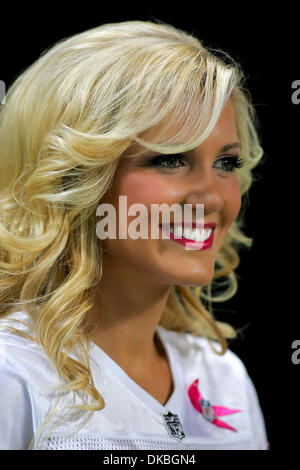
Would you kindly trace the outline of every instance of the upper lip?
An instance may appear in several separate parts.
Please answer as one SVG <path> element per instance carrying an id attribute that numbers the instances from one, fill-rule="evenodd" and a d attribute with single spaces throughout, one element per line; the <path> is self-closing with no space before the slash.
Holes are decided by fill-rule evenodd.
<path id="1" fill-rule="evenodd" d="M 204 224 L 204 226 L 199 223 L 193 222 L 192 223 L 188 222 L 170 222 L 170 224 L 159 224 L 160 228 L 162 226 L 176 226 L 174 227 L 181 226 L 183 230 L 186 226 L 186 228 L 190 228 L 209 229 L 209 228 L 213 229 L 215 228 L 217 224 L 212 222 Z"/>

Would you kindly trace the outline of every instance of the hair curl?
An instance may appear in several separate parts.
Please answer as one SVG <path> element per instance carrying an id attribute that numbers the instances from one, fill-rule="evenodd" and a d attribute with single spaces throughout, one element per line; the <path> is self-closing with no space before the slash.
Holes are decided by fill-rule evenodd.
<path id="1" fill-rule="evenodd" d="M 240 66 L 226 53 L 207 48 L 194 36 L 163 22 L 126 21 L 102 25 L 60 41 L 46 51 L 30 66 L 18 76 L 7 92 L 5 105 L 0 109 L 0 271 L 0 314 L 1 318 L 25 308 L 33 322 L 31 338 L 42 345 L 58 372 L 67 382 L 66 388 L 92 399 L 91 404 L 81 405 L 80 409 L 99 410 L 106 406 L 91 377 L 88 356 L 89 345 L 86 312 L 93 307 L 94 289 L 102 278 L 103 244 L 96 235 L 96 209 L 101 199 L 111 185 L 122 154 L 134 143 L 161 153 L 188 151 L 200 145 L 212 131 L 226 102 L 230 98 L 234 108 L 238 134 L 242 147 L 241 156 L 246 164 L 237 173 L 242 197 L 242 210 L 229 229 L 217 257 L 213 281 L 207 286 L 194 288 L 173 286 L 160 322 L 162 327 L 218 340 L 224 354 L 227 347 L 226 338 L 235 338 L 236 332 L 232 326 L 214 319 L 210 302 L 222 302 L 232 297 L 237 291 L 237 278 L 234 271 L 239 264 L 238 247 L 251 247 L 252 240 L 243 233 L 245 197 L 253 181 L 252 171 L 264 154 L 259 142 L 255 112 L 249 93 L 244 86 L 245 78 Z M 163 131 L 176 123 L 178 132 L 165 142 L 147 142 L 139 136 L 157 123 L 164 123 Z M 82 353 L 77 361 L 69 352 L 76 344 Z M 218 281 L 226 278 L 228 288 L 220 293 Z M 212 295 L 213 287 L 218 295 Z"/>

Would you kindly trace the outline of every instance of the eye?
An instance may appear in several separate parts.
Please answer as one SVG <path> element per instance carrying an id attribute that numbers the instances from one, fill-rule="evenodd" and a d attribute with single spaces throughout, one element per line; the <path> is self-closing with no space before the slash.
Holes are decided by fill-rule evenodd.
<path id="1" fill-rule="evenodd" d="M 159 155 L 151 158 L 146 162 L 146 166 L 151 167 L 155 167 L 163 169 L 178 169 L 184 166 L 186 166 L 187 162 L 185 156 L 182 154 L 175 154 L 171 155 Z M 244 161 L 240 157 L 236 155 L 227 155 L 222 158 L 216 161 L 213 166 L 224 171 L 227 173 L 232 173 L 234 170 L 234 168 L 240 168 L 244 165 Z"/>
<path id="2" fill-rule="evenodd" d="M 244 162 L 239 156 L 229 155 L 217 160 L 217 161 L 215 165 L 220 162 L 221 163 L 221 167 L 217 167 L 229 173 L 233 172 L 235 168 L 240 168 L 244 166 Z"/>
<path id="3" fill-rule="evenodd" d="M 172 155 L 162 155 L 156 156 L 150 159 L 146 164 L 146 166 L 157 167 L 167 169 L 176 169 L 182 167 L 180 166 L 185 166 L 186 162 L 185 163 L 185 158 L 183 154 L 176 154 Z"/>

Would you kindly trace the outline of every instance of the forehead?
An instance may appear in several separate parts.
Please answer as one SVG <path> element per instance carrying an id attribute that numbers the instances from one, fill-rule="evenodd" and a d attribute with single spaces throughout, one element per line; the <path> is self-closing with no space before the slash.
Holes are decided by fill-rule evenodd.
<path id="1" fill-rule="evenodd" d="M 218 141 L 227 140 L 238 140 L 238 134 L 235 115 L 234 110 L 232 103 L 228 101 L 223 108 L 218 120 L 210 135 L 208 137 L 203 143 L 202 145 L 204 145 L 210 141 L 214 140 Z"/>
<path id="2" fill-rule="evenodd" d="M 229 98 L 224 106 L 217 122 L 211 133 L 201 145 L 204 146 L 208 144 L 213 140 L 218 141 L 222 141 L 227 139 L 232 140 L 238 140 L 238 135 L 234 110 L 234 108 Z M 176 122 L 164 131 L 163 130 L 165 126 L 160 123 L 157 124 L 139 135 L 140 138 L 149 142 L 163 142 L 173 137 L 179 130 L 182 123 L 179 121 L 177 125 Z M 134 141 L 123 154 L 123 156 L 142 156 L 146 154 L 150 156 L 159 153 L 154 151 L 149 150 Z"/>

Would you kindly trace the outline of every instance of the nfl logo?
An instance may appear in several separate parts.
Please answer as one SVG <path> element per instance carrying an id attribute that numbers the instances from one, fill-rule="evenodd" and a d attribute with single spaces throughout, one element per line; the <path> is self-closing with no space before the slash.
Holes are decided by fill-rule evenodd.
<path id="1" fill-rule="evenodd" d="M 211 422 L 215 419 L 215 416 L 214 411 L 210 402 L 210 401 L 202 399 L 198 401 L 199 402 L 202 409 L 202 413 L 204 418 Z"/>
<path id="2" fill-rule="evenodd" d="M 178 415 L 173 414 L 169 411 L 167 414 L 163 415 L 168 432 L 169 433 L 171 437 L 182 440 L 185 436 Z"/>

